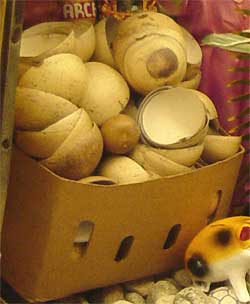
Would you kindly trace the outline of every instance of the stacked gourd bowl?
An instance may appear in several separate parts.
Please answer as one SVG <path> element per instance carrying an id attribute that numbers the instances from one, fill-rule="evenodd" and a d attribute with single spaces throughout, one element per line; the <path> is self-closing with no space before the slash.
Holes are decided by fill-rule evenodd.
<path id="1" fill-rule="evenodd" d="M 165 15 L 154 12 L 140 12 L 119 22 L 111 17 L 100 21 L 94 26 L 88 23 L 54 22 L 38 24 L 23 32 L 19 68 L 19 81 L 16 93 L 15 144 L 23 151 L 59 176 L 87 183 L 101 181 L 117 184 L 128 184 L 192 171 L 202 166 L 228 158 L 239 150 L 241 138 L 236 136 L 228 136 L 222 133 L 216 109 L 211 99 L 197 90 L 201 77 L 200 67 L 202 59 L 201 49 L 193 37 L 173 20 Z"/>

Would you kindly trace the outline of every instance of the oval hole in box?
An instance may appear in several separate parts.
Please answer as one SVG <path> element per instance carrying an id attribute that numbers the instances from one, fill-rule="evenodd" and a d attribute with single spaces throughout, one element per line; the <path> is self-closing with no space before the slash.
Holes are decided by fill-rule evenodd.
<path id="1" fill-rule="evenodd" d="M 115 261 L 121 261 L 121 260 L 126 258 L 127 257 L 130 250 L 132 246 L 134 239 L 134 237 L 132 236 L 126 236 L 121 242 L 119 248 L 115 257 Z"/>
<path id="2" fill-rule="evenodd" d="M 178 237 L 181 230 L 181 224 L 177 224 L 175 225 L 169 230 L 166 240 L 164 244 L 163 249 L 168 249 L 173 246 L 176 242 Z"/>
<path id="3" fill-rule="evenodd" d="M 94 223 L 90 221 L 86 220 L 87 221 L 81 221 L 78 227 L 76 236 L 74 240 L 74 247 L 75 249 L 81 257 L 84 253 L 85 253 L 89 244 L 94 228 Z"/>
<path id="4" fill-rule="evenodd" d="M 99 185 L 114 185 L 115 183 L 111 180 L 102 180 L 98 181 L 94 181 L 90 183 L 92 184 Z"/>
<path id="5" fill-rule="evenodd" d="M 212 211 L 210 215 L 208 217 L 207 224 L 209 224 L 214 221 L 215 218 L 221 202 L 223 192 L 221 191 L 223 190 L 218 190 L 216 193 L 216 201 L 214 205 L 215 206 L 211 206 Z"/>

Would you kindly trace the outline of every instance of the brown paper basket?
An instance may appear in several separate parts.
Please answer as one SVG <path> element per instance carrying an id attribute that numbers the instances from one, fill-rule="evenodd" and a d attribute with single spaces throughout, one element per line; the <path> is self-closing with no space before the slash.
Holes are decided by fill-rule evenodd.
<path id="1" fill-rule="evenodd" d="M 196 170 L 190 173 L 173 176 L 136 184 L 103 186 L 82 184 L 64 179 L 57 176 L 14 147 L 12 162 L 12 168 L 3 230 L 2 253 L 2 273 L 4 278 L 21 296 L 30 301 L 44 301 L 59 298 L 78 292 L 140 278 L 170 270 L 181 265 L 186 247 L 195 234 L 207 224 L 209 220 L 226 216 L 236 181 L 243 153 L 243 149 L 231 158 Z M 89 240 L 82 243 L 74 243 L 80 223 L 87 224 L 92 230 Z M 215 204 L 216 199 L 218 203 L 217 209 L 211 216 L 211 205 Z"/>

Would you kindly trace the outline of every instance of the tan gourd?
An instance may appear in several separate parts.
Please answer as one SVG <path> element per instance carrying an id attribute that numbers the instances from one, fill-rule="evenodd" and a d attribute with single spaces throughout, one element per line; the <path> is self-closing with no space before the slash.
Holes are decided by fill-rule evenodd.
<path id="1" fill-rule="evenodd" d="M 32 66 L 31 63 L 21 61 L 21 58 L 18 64 L 18 81 L 19 81 L 23 74 Z"/>
<path id="2" fill-rule="evenodd" d="M 168 84 L 175 84 L 181 82 L 185 75 L 187 62 L 186 60 L 185 41 L 181 28 L 170 18 L 162 14 L 154 12 L 148 12 L 135 14 L 124 21 L 119 25 L 116 36 L 113 42 L 113 52 L 116 64 L 121 72 L 133 88 L 140 93 L 145 95 L 152 90 L 160 86 Z"/>
<path id="3" fill-rule="evenodd" d="M 53 55 L 64 53 L 69 53 L 77 55 L 84 61 L 89 60 L 93 53 L 95 48 L 95 35 L 93 25 L 87 22 L 81 22 L 76 24 L 71 22 L 43 22 L 45 23 L 40 23 L 25 30 L 22 35 L 20 53 L 20 58 L 21 62 L 28 62 L 31 64 L 35 62 L 39 62 Z"/>
<path id="4" fill-rule="evenodd" d="M 185 42 L 185 48 L 187 55 L 187 63 L 194 66 L 200 66 L 202 61 L 202 53 L 201 48 L 199 44 L 191 34 L 183 27 L 181 27 L 182 32 Z"/>
<path id="5" fill-rule="evenodd" d="M 169 17 L 165 15 L 154 12 L 143 12 L 141 13 L 134 14 L 119 24 L 115 38 L 113 42 L 113 46 L 115 61 L 118 66 L 122 71 L 123 60 L 124 54 L 129 46 L 135 41 L 145 38 L 145 36 L 149 36 L 153 33 L 164 33 L 170 36 L 175 37 L 184 47 L 185 41 L 181 28 L 174 20 Z"/>
<path id="6" fill-rule="evenodd" d="M 191 65 L 188 64 L 187 67 L 186 73 L 182 82 L 179 83 L 175 86 L 180 87 L 182 87 L 196 90 L 199 86 L 201 79 L 201 71 L 199 67 L 195 67 Z"/>
<path id="7" fill-rule="evenodd" d="M 52 155 L 70 134 L 75 126 L 79 118 L 81 110 L 79 110 L 65 117 L 57 122 L 53 124 L 41 131 L 15 131 L 15 141 L 18 147 L 31 156 L 37 158 L 46 158 Z M 91 122 L 89 119 L 89 125 Z"/>
<path id="8" fill-rule="evenodd" d="M 15 143 L 19 148 L 32 157 L 37 159 L 41 159 L 40 163 L 59 175 L 66 178 L 77 180 L 92 174 L 101 159 L 103 148 L 103 140 L 99 129 L 91 120 L 85 109 L 79 109 L 69 101 L 61 97 L 35 89 L 31 89 L 20 86 L 17 90 Z"/>
<path id="9" fill-rule="evenodd" d="M 70 54 L 59 54 L 50 57 L 44 60 L 42 64 L 38 66 L 33 66 L 24 73 L 19 82 L 19 86 L 21 86 L 29 88 L 38 89 L 45 92 L 54 94 L 62 97 L 70 101 L 76 105 L 80 105 L 84 96 L 86 93 L 88 85 L 88 73 L 84 63 L 82 61 L 78 56 Z"/>
<path id="10" fill-rule="evenodd" d="M 109 178 L 114 181 L 118 184 L 126 184 L 133 183 L 144 182 L 151 179 L 151 178 L 150 174 L 145 171 L 141 166 L 131 159 L 125 156 L 111 156 L 102 161 L 102 162 L 98 169 L 98 174 Z"/>
<path id="11" fill-rule="evenodd" d="M 61 119 L 74 112 L 79 108 L 67 100 L 61 97 L 48 93 L 36 89 L 32 89 L 21 87 L 17 87 L 16 91 L 15 112 L 15 127 L 19 130 L 37 131 L 42 130 L 55 123 Z"/>
<path id="12" fill-rule="evenodd" d="M 89 76 L 88 87 L 85 95 L 82 100 L 81 105 L 88 113 L 92 119 L 94 121 L 100 126 L 107 120 L 123 111 L 127 104 L 129 100 L 130 93 L 129 88 L 126 82 L 119 72 L 109 66 L 102 63 L 96 62 L 89 62 L 85 64 Z"/>
<path id="13" fill-rule="evenodd" d="M 184 50 L 180 43 L 173 38 L 162 35 L 160 38 L 159 35 L 152 35 L 136 42 L 128 48 L 124 57 L 124 70 L 123 74 L 132 87 L 138 92 L 145 95 L 156 88 L 167 84 L 169 85 L 173 85 L 183 80 L 186 72 L 186 59 Z M 141 61 L 137 59 L 141 57 Z"/>
<path id="14" fill-rule="evenodd" d="M 152 151 L 165 157 L 177 163 L 188 167 L 193 165 L 200 157 L 203 151 L 204 147 L 204 143 L 194 146 L 185 148 L 175 149 L 166 149 L 156 148 L 149 146 L 140 144 L 136 146 L 135 150 L 139 149 L 141 151 Z"/>
<path id="15" fill-rule="evenodd" d="M 229 136 L 211 135 L 207 135 L 204 142 L 205 146 L 202 155 L 202 159 L 208 163 L 212 163 L 223 160 L 235 154 L 239 151 L 241 142 L 241 136 Z"/>
<path id="16" fill-rule="evenodd" d="M 32 62 L 39 62 L 50 56 L 61 53 L 72 53 L 74 48 L 74 33 L 70 22 L 47 22 L 43 23 L 40 23 L 29 28 L 23 31 L 21 42 L 20 52 L 20 56 L 21 60 L 28 60 L 28 59 Z"/>
<path id="17" fill-rule="evenodd" d="M 194 146 L 200 143 L 206 137 L 209 122 L 205 107 L 200 99 L 192 90 L 183 88 L 173 88 L 163 87 L 159 90 L 156 90 L 147 95 L 140 105 L 138 111 L 137 120 L 142 136 L 141 135 L 143 142 L 155 147 L 167 149 L 176 149 Z"/>
<path id="18" fill-rule="evenodd" d="M 202 52 L 199 44 L 194 38 L 185 28 L 181 27 L 182 32 L 185 42 L 185 48 L 187 59 L 187 69 L 184 78 L 177 86 L 193 89 L 197 89 L 199 86 L 201 78 L 201 72 L 200 68 L 202 60 Z"/>
<path id="19" fill-rule="evenodd" d="M 212 100 L 205 94 L 200 91 L 196 90 L 192 90 L 200 99 L 203 103 L 208 113 L 209 119 L 209 120 L 213 120 L 218 118 L 218 114 L 215 106 Z"/>
<path id="20" fill-rule="evenodd" d="M 128 103 L 126 107 L 125 108 L 122 113 L 129 116 L 135 120 L 136 120 L 138 110 L 133 99 L 131 98 Z"/>
<path id="21" fill-rule="evenodd" d="M 129 156 L 130 157 L 139 164 L 147 171 L 151 171 L 163 177 L 164 176 L 168 176 L 192 171 L 192 169 L 188 167 L 179 164 L 151 150 L 146 148 L 142 145 L 138 145 L 136 148 Z"/>
<path id="22" fill-rule="evenodd" d="M 102 155 L 103 145 L 102 137 L 100 131 L 96 125 L 97 124 L 86 124 L 86 112 L 82 109 L 79 119 L 76 124 L 74 128 L 69 135 L 54 153 L 50 157 L 46 159 L 41 161 L 41 165 L 42 164 L 57 174 L 73 180 L 78 180 L 84 177 L 88 176 L 94 171 L 100 160 Z"/>
<path id="23" fill-rule="evenodd" d="M 114 68 L 116 67 L 111 50 L 111 49 L 108 43 L 107 37 L 107 33 L 106 29 L 107 19 L 102 19 L 95 25 L 96 45 L 95 50 L 93 56 L 93 60 L 96 61 L 101 62 L 110 66 Z"/>
<path id="24" fill-rule="evenodd" d="M 140 134 L 139 130 L 136 123 L 134 119 L 124 114 L 119 114 L 119 115 L 112 117 L 105 122 L 101 127 L 101 131 L 103 138 L 105 150 L 112 153 L 117 154 L 126 154 L 130 152 L 134 148 L 138 142 Z"/>
<path id="25" fill-rule="evenodd" d="M 80 57 L 84 62 L 86 62 L 90 60 L 94 52 L 96 45 L 96 40 L 94 27 L 91 23 L 87 22 L 81 22 L 73 24 L 73 27 L 75 39 L 75 48 L 73 53 Z"/>

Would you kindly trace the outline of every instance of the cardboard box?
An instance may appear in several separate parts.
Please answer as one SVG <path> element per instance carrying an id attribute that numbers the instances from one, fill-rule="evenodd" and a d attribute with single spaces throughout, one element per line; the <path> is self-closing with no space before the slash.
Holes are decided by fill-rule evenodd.
<path id="1" fill-rule="evenodd" d="M 140 278 L 170 270 L 181 265 L 186 247 L 195 234 L 206 225 L 211 214 L 211 205 L 215 205 L 215 198 L 220 203 L 212 218 L 216 219 L 226 216 L 241 162 L 243 150 L 226 160 L 201 168 L 189 173 L 136 184 L 103 186 L 82 184 L 64 179 L 57 176 L 15 148 L 13 152 L 11 178 L 3 230 L 2 255 L 2 273 L 5 280 L 23 297 L 31 301 L 43 301 L 59 298 L 78 292 Z M 95 225 L 89 242 L 74 244 L 79 225 L 83 221 L 91 222 Z"/>

